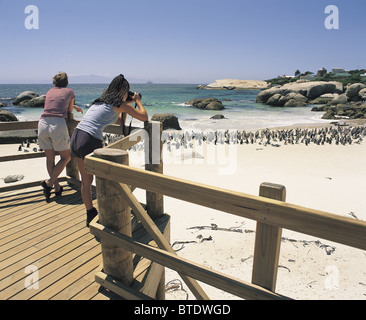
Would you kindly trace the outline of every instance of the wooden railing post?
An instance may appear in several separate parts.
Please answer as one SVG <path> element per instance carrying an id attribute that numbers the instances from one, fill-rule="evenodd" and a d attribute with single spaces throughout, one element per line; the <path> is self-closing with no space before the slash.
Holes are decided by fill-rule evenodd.
<path id="1" fill-rule="evenodd" d="M 76 159 L 73 155 L 71 155 L 71 159 L 67 165 L 66 166 L 66 175 L 73 179 L 80 180 L 79 172 Z M 67 124 L 68 129 L 70 137 L 71 138 L 77 124 L 78 123 L 74 120 L 74 116 L 72 113 L 68 115 Z"/>
<path id="2" fill-rule="evenodd" d="M 252 283 L 259 285 L 271 291 L 275 291 L 277 275 L 279 257 L 282 232 L 282 228 L 271 226 L 265 223 L 257 222 L 256 236 L 255 241 L 254 257 L 252 277 Z M 281 201 L 285 201 L 286 195 L 286 190 L 284 186 L 270 183 L 262 183 L 260 186 L 259 196 L 261 196 Z"/>
<path id="3" fill-rule="evenodd" d="M 162 132 L 162 123 L 154 121 L 144 122 L 144 129 L 148 132 L 149 141 L 148 154 L 146 154 L 146 161 L 145 168 L 146 170 L 163 174 L 162 147 L 162 142 L 161 138 Z M 160 217 L 164 214 L 163 199 L 163 194 L 159 194 L 147 191 L 146 194 L 146 201 L 147 211 L 150 216 L 153 220 Z"/>
<path id="4" fill-rule="evenodd" d="M 131 212 L 128 204 L 125 200 L 122 194 L 122 189 L 119 183 L 108 180 L 102 178 L 96 177 L 96 186 L 99 215 L 99 220 L 101 224 L 118 232 L 127 236 L 132 237 L 131 224 Z M 104 273 L 116 278 L 125 285 L 130 286 L 133 282 L 133 268 L 132 253 L 124 249 L 101 240 L 103 264 Z M 128 153 L 122 150 L 107 148 L 102 148 L 94 151 L 94 156 L 102 159 L 107 160 L 121 164 L 128 165 L 129 161 Z"/>
<path id="5" fill-rule="evenodd" d="M 154 121 L 146 121 L 144 124 L 144 129 L 147 131 L 149 140 L 148 154 L 146 154 L 146 158 L 145 170 L 146 170 L 163 174 L 163 168 L 162 151 L 163 145 L 161 137 L 162 135 L 162 123 Z M 164 213 L 163 194 L 159 194 L 147 191 L 146 192 L 146 208 L 149 215 L 153 220 L 162 216 Z M 165 300 L 165 272 L 163 272 L 161 280 L 158 288 L 156 297 L 160 300 Z"/>

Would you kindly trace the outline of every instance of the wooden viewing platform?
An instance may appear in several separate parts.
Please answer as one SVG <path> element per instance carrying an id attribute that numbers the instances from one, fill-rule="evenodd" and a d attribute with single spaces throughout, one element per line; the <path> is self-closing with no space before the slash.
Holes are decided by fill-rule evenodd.
<path id="1" fill-rule="evenodd" d="M 42 300 L 46 299 L 57 300 L 92 300 L 121 299 L 121 297 L 102 287 L 95 280 L 95 274 L 99 271 L 102 260 L 100 243 L 90 232 L 86 225 L 85 208 L 81 200 L 80 191 L 64 184 L 64 192 L 62 197 L 51 197 L 50 202 L 46 203 L 41 186 L 27 189 L 11 191 L 0 194 L 0 300 L 11 299 L 21 300 L 28 299 Z M 145 280 L 146 263 L 138 266 L 139 259 L 134 259 L 134 276 L 140 286 Z M 39 281 L 33 289 L 26 289 L 26 279 L 34 274 L 34 266 L 38 272 Z M 146 233 L 138 224 L 134 223 L 134 238 L 146 243 Z M 94 204 L 97 208 L 97 203 L 95 199 Z"/>

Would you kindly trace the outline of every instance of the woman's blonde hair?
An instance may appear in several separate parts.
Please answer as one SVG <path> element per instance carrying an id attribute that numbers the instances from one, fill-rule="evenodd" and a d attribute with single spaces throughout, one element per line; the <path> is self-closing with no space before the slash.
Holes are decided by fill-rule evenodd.
<path id="1" fill-rule="evenodd" d="M 64 72 L 60 72 L 54 76 L 53 79 L 53 84 L 57 87 L 67 87 L 68 85 L 68 77 L 66 73 Z"/>

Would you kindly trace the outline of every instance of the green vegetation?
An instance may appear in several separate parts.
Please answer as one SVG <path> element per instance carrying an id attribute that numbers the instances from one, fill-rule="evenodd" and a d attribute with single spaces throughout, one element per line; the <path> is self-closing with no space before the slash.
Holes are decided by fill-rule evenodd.
<path id="1" fill-rule="evenodd" d="M 271 79 L 265 80 L 273 85 L 283 85 L 287 83 L 295 82 L 303 77 L 308 80 L 313 81 L 336 81 L 340 82 L 345 86 L 349 84 L 358 83 L 362 83 L 366 84 L 366 77 L 361 77 L 361 75 L 366 73 L 365 69 L 357 70 L 353 70 L 347 71 L 347 74 L 333 74 L 332 72 L 326 73 L 321 77 L 313 76 L 313 72 L 307 71 L 305 73 L 301 73 L 298 69 L 295 73 L 295 77 L 277 76 L 279 77 Z"/>

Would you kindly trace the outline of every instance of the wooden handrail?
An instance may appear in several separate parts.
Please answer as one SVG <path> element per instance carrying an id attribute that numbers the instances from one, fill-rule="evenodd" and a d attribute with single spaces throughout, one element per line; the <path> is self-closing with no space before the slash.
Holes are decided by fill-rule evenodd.
<path id="1" fill-rule="evenodd" d="M 38 127 L 38 120 L 36 121 L 27 121 L 21 122 L 17 121 L 5 122 L 1 122 L 0 128 L 0 132 L 5 131 L 25 130 L 32 129 L 37 129 Z"/>
<path id="2" fill-rule="evenodd" d="M 167 196 L 215 209 L 268 224 L 333 241 L 361 249 L 366 251 L 366 222 L 353 219 L 322 211 L 307 208 L 266 198 L 228 190 L 173 177 L 113 163 L 105 160 L 97 159 L 88 155 L 85 159 L 85 168 L 88 173 L 108 179 L 154 192 L 161 193 Z"/>
<path id="3" fill-rule="evenodd" d="M 115 148 L 123 150 L 127 150 L 133 146 L 141 141 L 144 136 L 142 129 L 133 127 L 131 135 L 123 138 L 107 146 L 107 147 L 111 148 Z M 20 122 L 15 121 L 11 122 L 1 122 L 0 128 L 0 132 L 21 130 L 36 129 L 38 128 L 38 121 L 30 121 Z M 33 152 L 17 154 L 2 156 L 0 156 L 0 163 L 3 162 L 23 160 L 46 157 L 44 150 L 38 152 Z M 117 134 L 121 134 L 121 126 L 113 124 L 106 127 L 104 131 L 106 133 Z M 68 119 L 68 123 L 69 127 L 75 127 L 79 122 L 78 120 Z"/>

